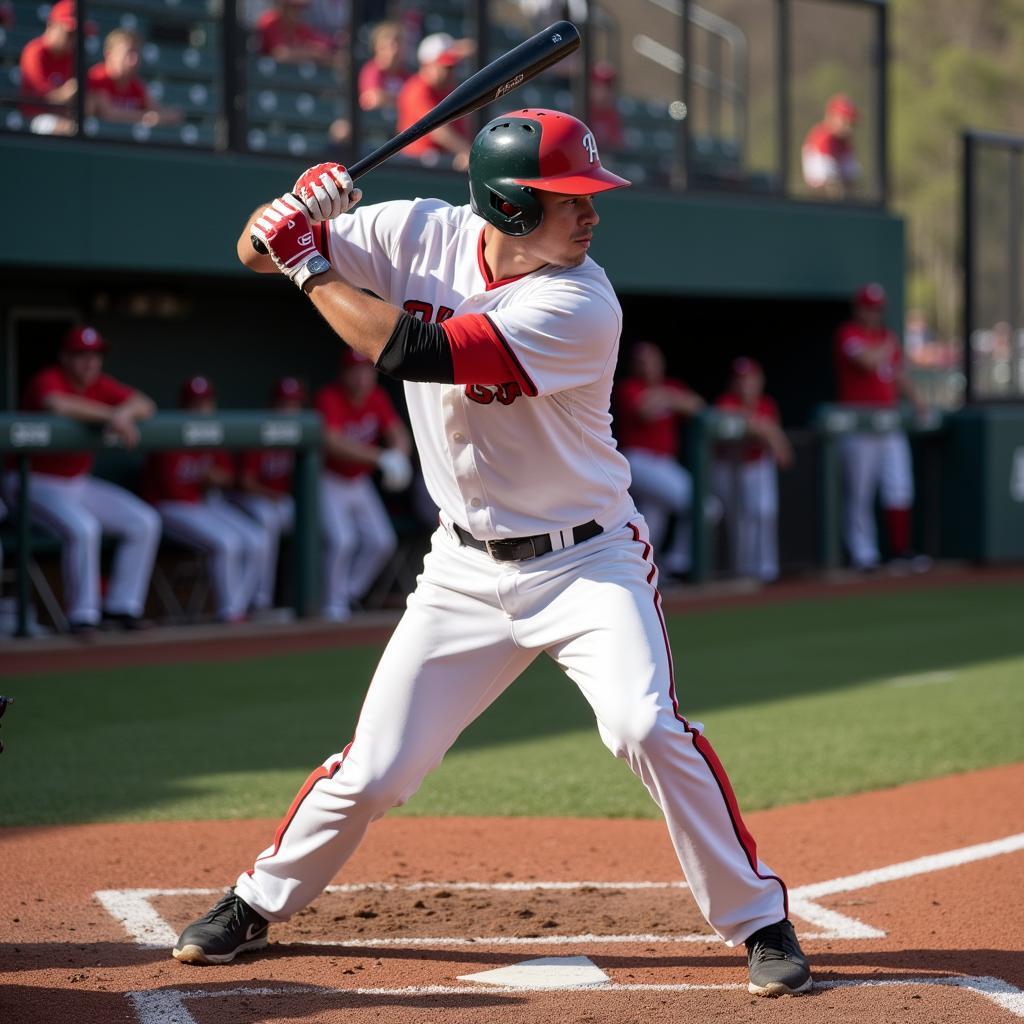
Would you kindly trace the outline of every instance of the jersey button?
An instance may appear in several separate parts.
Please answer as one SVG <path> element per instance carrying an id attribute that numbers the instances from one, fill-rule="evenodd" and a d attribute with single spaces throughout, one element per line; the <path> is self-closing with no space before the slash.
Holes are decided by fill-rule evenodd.
<path id="1" fill-rule="evenodd" d="M 482 506 L 482 502 L 480 498 L 474 497 L 470 503 L 471 507 L 477 509 Z"/>
<path id="2" fill-rule="evenodd" d="M 465 439 L 463 434 L 458 432 L 453 434 L 453 440 L 457 443 L 463 443 Z"/>

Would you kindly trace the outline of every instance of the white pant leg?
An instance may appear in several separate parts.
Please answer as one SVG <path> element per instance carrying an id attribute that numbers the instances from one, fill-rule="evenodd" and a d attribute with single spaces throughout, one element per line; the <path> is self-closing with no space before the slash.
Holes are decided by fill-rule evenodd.
<path id="1" fill-rule="evenodd" d="M 741 522 L 738 555 L 740 574 L 765 581 L 774 580 L 779 575 L 777 538 L 778 492 L 777 473 L 774 461 L 766 456 L 754 461 L 741 463 L 738 469 Z"/>
<path id="2" fill-rule="evenodd" d="M 61 542 L 62 572 L 66 615 L 71 622 L 96 624 L 100 618 L 100 551 L 102 528 L 96 516 L 82 502 L 83 488 L 88 476 L 66 477 L 31 472 L 29 484 L 29 509 L 33 519 L 57 535 Z M 15 476 L 12 491 L 17 495 L 17 480 Z"/>
<path id="3" fill-rule="evenodd" d="M 722 506 L 729 552 L 730 566 L 734 575 L 744 575 L 741 565 L 740 550 L 742 545 L 741 534 L 743 511 L 740 498 L 740 473 L 741 465 L 736 459 L 716 459 L 712 466 L 712 487 Z"/>
<path id="4" fill-rule="evenodd" d="M 880 495 L 882 506 L 887 509 L 905 509 L 913 506 L 914 492 L 911 451 L 907 436 L 901 432 L 892 432 L 881 437 Z"/>
<path id="5" fill-rule="evenodd" d="M 669 514 L 677 517 L 672 545 L 662 561 L 671 572 L 686 572 L 691 565 L 692 543 L 691 513 L 692 509 L 692 478 L 688 471 L 671 456 L 657 454 L 640 449 L 627 449 L 623 451 L 630 465 L 632 480 L 630 491 L 636 502 L 638 510 L 644 515 L 656 546 L 665 543 L 664 528 Z"/>
<path id="6" fill-rule="evenodd" d="M 241 616 L 246 608 L 244 581 L 246 544 L 242 535 L 223 522 L 204 502 L 162 501 L 156 506 L 163 522 L 166 535 L 178 542 L 198 550 L 207 556 L 208 565 L 218 617 L 227 619 Z"/>
<path id="7" fill-rule="evenodd" d="M 330 757 L 308 777 L 279 828 L 273 844 L 260 854 L 251 870 L 237 878 L 237 895 L 270 921 L 283 921 L 319 895 L 356 849 L 370 823 L 414 794 L 426 774 L 439 763 L 460 732 L 490 704 L 525 669 L 538 652 L 524 650 L 512 640 L 510 622 L 496 599 L 494 564 L 479 553 L 460 548 L 439 529 L 418 586 L 376 669 L 359 716 L 355 735 L 346 750 Z M 458 579 L 458 592 L 445 584 Z"/>
<path id="8" fill-rule="evenodd" d="M 349 484 L 349 499 L 352 517 L 358 536 L 358 542 L 350 566 L 348 576 L 348 592 L 350 602 L 362 598 L 378 576 L 397 546 L 397 538 L 389 515 L 374 485 L 368 476 L 362 476 Z"/>
<path id="9" fill-rule="evenodd" d="M 758 857 L 755 844 L 743 822 L 728 778 L 699 723 L 688 722 L 680 712 L 654 566 L 642 519 L 612 534 L 558 554 L 553 563 L 567 563 L 561 575 L 535 584 L 523 579 L 515 591 L 527 602 L 514 626 L 517 641 L 526 648 L 541 643 L 578 686 L 595 711 L 601 738 L 611 752 L 628 763 L 663 812 L 673 845 L 699 908 L 717 933 L 729 944 L 738 944 L 759 927 L 781 920 L 787 914 L 785 886 Z"/>
<path id="10" fill-rule="evenodd" d="M 159 515 L 154 508 L 123 488 L 104 480 L 87 475 L 77 496 L 82 506 L 94 515 L 100 524 L 102 532 L 119 537 L 104 604 L 107 611 L 116 614 L 139 616 L 143 613 L 153 567 L 161 535 L 161 523 Z"/>
<path id="11" fill-rule="evenodd" d="M 226 529 L 231 529 L 241 537 L 243 550 L 238 600 L 244 611 L 253 607 L 260 580 L 261 569 L 266 559 L 267 535 L 261 525 L 232 504 L 218 491 L 207 496 L 206 506 L 215 514 Z"/>
<path id="12" fill-rule="evenodd" d="M 320 497 L 321 519 L 324 542 L 324 560 L 323 583 L 324 592 L 323 613 L 326 618 L 344 619 L 350 614 L 348 575 L 358 538 L 348 499 L 348 490 L 344 480 L 338 475 L 325 470 L 321 477 Z"/>
<path id="13" fill-rule="evenodd" d="M 260 525 L 264 533 L 264 542 L 261 549 L 259 579 L 253 606 L 263 609 L 270 608 L 273 603 L 278 569 L 280 538 L 283 533 L 291 533 L 294 521 L 294 502 L 291 495 L 285 494 L 275 498 L 260 494 L 241 493 L 234 496 L 235 502 Z"/>
<path id="14" fill-rule="evenodd" d="M 843 438 L 840 447 L 845 483 L 844 533 L 847 547 L 854 565 L 858 567 L 869 567 L 877 564 L 880 560 L 875 519 L 874 500 L 878 487 L 882 461 L 881 436 L 869 434 L 853 434 Z"/>

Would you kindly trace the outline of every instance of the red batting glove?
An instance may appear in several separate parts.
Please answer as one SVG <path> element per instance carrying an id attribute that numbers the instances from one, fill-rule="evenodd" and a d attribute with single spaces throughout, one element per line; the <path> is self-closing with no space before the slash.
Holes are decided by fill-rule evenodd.
<path id="1" fill-rule="evenodd" d="M 295 183 L 293 192 L 303 203 L 313 223 L 336 218 L 351 209 L 362 197 L 362 191 L 354 187 L 353 181 L 344 166 L 333 162 L 327 162 L 316 165 L 304 172 Z"/>
<path id="2" fill-rule="evenodd" d="M 259 240 L 270 254 L 279 270 L 301 288 L 310 275 L 305 266 L 312 258 L 320 255 L 315 245 L 309 219 L 304 205 L 293 195 L 288 193 L 268 206 L 253 223 L 251 229 L 253 238 Z"/>

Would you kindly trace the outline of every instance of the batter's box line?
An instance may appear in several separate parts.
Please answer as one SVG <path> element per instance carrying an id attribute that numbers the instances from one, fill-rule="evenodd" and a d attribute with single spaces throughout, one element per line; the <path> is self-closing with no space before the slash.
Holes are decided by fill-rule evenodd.
<path id="1" fill-rule="evenodd" d="M 216 998 L 265 998 L 314 995 L 324 998 L 372 998 L 393 999 L 440 996 L 520 995 L 539 992 L 549 993 L 568 991 L 602 993 L 686 993 L 706 991 L 747 991 L 744 984 L 621 984 L 613 982 L 594 986 L 568 986 L 564 989 L 539 988 L 528 986 L 486 986 L 452 985 L 417 986 L 398 988 L 327 988 L 311 986 L 268 988 L 246 987 L 216 990 L 198 990 L 178 989 L 131 992 L 126 994 L 141 1024 L 198 1024 L 184 1003 L 189 1000 Z M 952 987 L 976 993 L 1019 1018 L 1024 1018 L 1024 992 L 1004 980 L 987 976 L 924 977 L 897 979 L 853 979 L 815 983 L 815 990 L 926 986 Z"/>
<path id="2" fill-rule="evenodd" d="M 1024 832 L 1011 836 L 800 887 L 790 890 L 790 913 L 823 931 L 801 934 L 804 939 L 853 940 L 885 938 L 885 931 L 817 903 L 824 897 L 864 889 L 889 882 L 944 870 L 1024 849 Z M 94 895 L 111 916 L 123 926 L 132 940 L 142 947 L 171 947 L 178 936 L 150 902 L 157 897 L 218 894 L 223 890 L 208 888 L 135 888 L 97 891 Z M 528 882 L 484 883 L 472 882 L 366 883 L 329 886 L 325 891 L 343 893 L 400 891 L 415 892 L 438 888 L 450 891 L 508 891 L 604 889 L 617 890 L 686 889 L 682 882 L 581 882 Z M 321 945 L 361 946 L 380 945 L 554 945 L 575 942 L 700 942 L 717 941 L 712 935 L 672 936 L 605 936 L 490 937 L 359 939 L 317 943 Z"/>

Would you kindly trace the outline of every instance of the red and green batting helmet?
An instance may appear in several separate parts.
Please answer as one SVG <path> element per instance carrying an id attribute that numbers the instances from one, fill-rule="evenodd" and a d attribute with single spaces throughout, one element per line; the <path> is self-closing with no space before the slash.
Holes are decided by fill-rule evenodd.
<path id="1" fill-rule="evenodd" d="M 529 234 L 541 223 L 543 212 L 535 191 L 543 191 L 571 195 L 589 195 L 629 185 L 629 181 L 602 167 L 593 133 L 582 121 L 570 115 L 552 110 L 526 108 L 495 118 L 481 129 L 472 146 L 469 165 L 470 196 L 473 210 L 503 233 L 518 236 Z"/>

